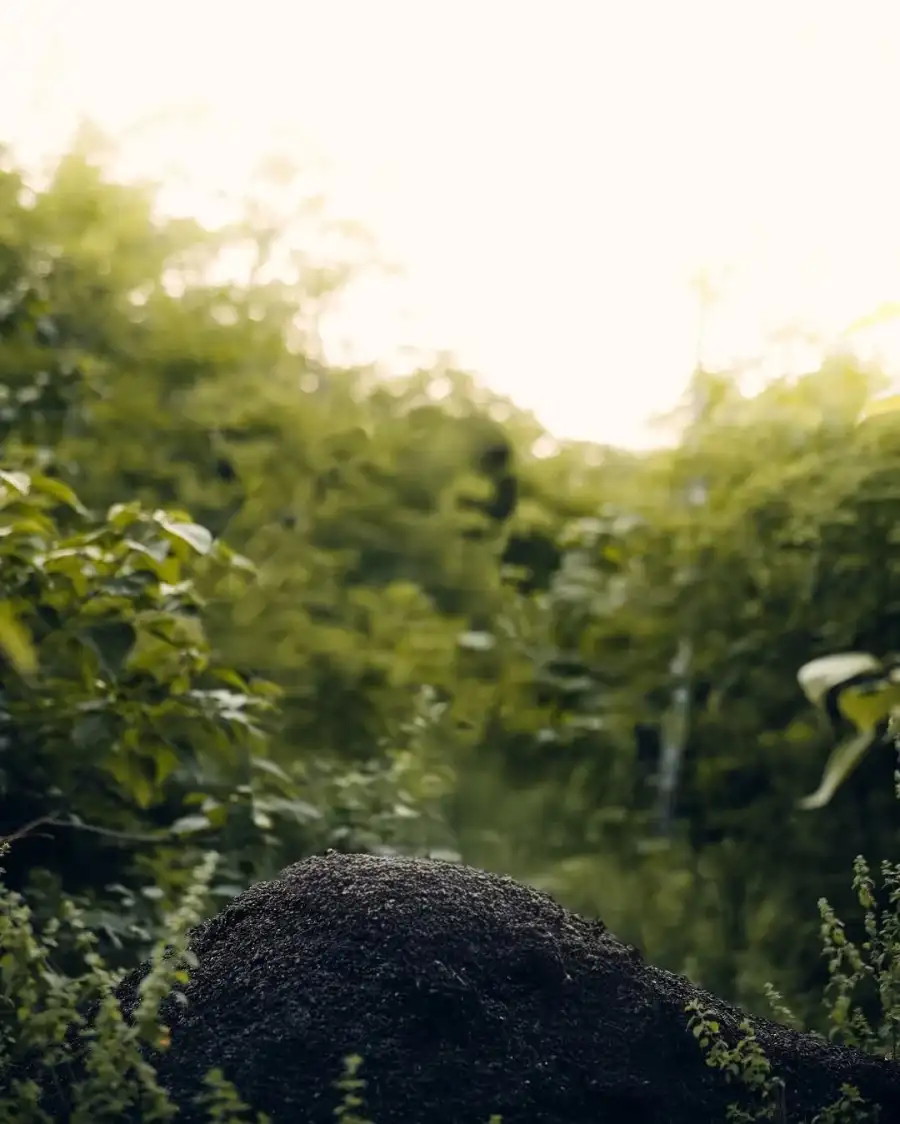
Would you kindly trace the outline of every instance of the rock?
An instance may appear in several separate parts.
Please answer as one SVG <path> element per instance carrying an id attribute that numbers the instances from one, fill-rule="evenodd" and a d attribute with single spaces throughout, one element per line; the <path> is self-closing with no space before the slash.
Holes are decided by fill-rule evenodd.
<path id="1" fill-rule="evenodd" d="M 549 897 L 509 879 L 440 861 L 329 854 L 289 866 L 276 881 L 255 885 L 195 932 L 192 946 L 200 961 L 186 990 L 188 1005 L 169 1004 L 164 1015 L 172 1027 L 171 1048 L 163 1055 L 159 1077 L 193 1122 L 204 1118 L 189 1106 L 209 1068 L 221 1066 L 251 1107 L 269 1113 L 274 1124 L 333 1124 L 343 1057 L 361 1054 L 366 1114 L 377 1124 L 483 1124 L 495 1113 L 507 1124 L 717 1124 L 742 1091 L 709 1067 L 687 1026 L 686 1002 L 695 998 L 717 1011 L 726 1037 L 733 1039 L 743 1013 L 694 988 L 685 980 L 645 964 L 637 952 L 616 940 L 601 923 L 568 913 Z M 817 1109 L 837 1096 L 842 1082 L 853 1082 L 882 1109 L 882 1121 L 900 1120 L 900 1067 L 760 1020 L 754 1026 L 776 1072 L 786 1080 L 790 1120 L 810 1119 Z M 143 968 L 126 979 L 121 991 L 126 1012 L 132 1009 Z"/>

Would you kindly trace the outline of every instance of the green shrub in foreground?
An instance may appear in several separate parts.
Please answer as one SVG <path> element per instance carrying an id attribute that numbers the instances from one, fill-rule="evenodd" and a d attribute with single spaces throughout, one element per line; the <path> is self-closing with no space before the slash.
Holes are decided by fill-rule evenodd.
<path id="1" fill-rule="evenodd" d="M 844 924 L 824 898 L 819 901 L 823 952 L 827 959 L 830 978 L 823 997 L 828 1016 L 830 1040 L 897 1061 L 900 1042 L 900 863 L 883 862 L 881 869 L 882 889 L 880 896 L 866 859 L 859 855 L 854 864 L 853 888 L 863 913 L 865 939 L 858 944 L 847 938 Z M 697 1002 L 688 1005 L 690 1028 L 707 1054 L 707 1064 L 724 1072 L 729 1079 L 739 1081 L 750 1091 L 756 1107 L 750 1111 L 732 1106 L 728 1119 L 735 1124 L 750 1124 L 760 1121 L 787 1122 L 786 1084 L 772 1069 L 747 1019 L 740 1024 L 742 1038 L 731 1048 L 719 1035 L 720 1027 L 714 1011 L 704 1011 Z M 812 1124 L 863 1124 L 877 1120 L 877 1112 L 867 1107 L 856 1088 L 846 1084 L 839 1099 L 814 1117 Z M 798 1023 L 777 992 L 769 985 L 766 992 L 776 1018 L 790 1026 Z M 862 999 L 870 998 L 878 1011 L 877 1022 L 866 1014 Z M 900 768 L 895 774 L 895 793 L 900 801 Z"/>
<path id="2" fill-rule="evenodd" d="M 158 941 L 151 958 L 151 969 L 141 985 L 141 1002 L 130 1025 L 124 1018 L 113 990 L 121 975 L 109 970 L 96 950 L 96 938 L 85 926 L 80 910 L 66 901 L 61 917 L 48 923 L 41 934 L 36 933 L 31 912 L 21 896 L 0 885 L 0 988 L 0 1124 L 54 1124 L 43 1095 L 71 1080 L 71 1123 L 82 1124 L 119 1120 L 128 1112 L 138 1109 L 145 1124 L 155 1124 L 174 1119 L 178 1111 L 156 1080 L 153 1064 L 144 1057 L 141 1048 L 166 1049 L 168 1029 L 159 1022 L 159 1004 L 172 991 L 186 984 L 193 957 L 187 947 L 188 931 L 202 919 L 205 898 L 218 856 L 210 853 L 199 868 L 179 910 L 169 917 L 165 935 Z M 264 1116 L 250 1117 L 232 1085 L 215 1071 L 210 1074 L 205 1098 L 210 1120 L 220 1124 L 244 1124 L 251 1119 L 263 1124 Z M 54 968 L 53 956 L 62 928 L 66 928 L 83 958 L 84 971 L 78 978 L 65 977 Z M 92 1007 L 95 1015 L 88 1024 L 83 1011 Z"/>
<path id="3" fill-rule="evenodd" d="M 0 882 L 0 1067 L 0 1124 L 54 1124 L 47 1103 L 62 1084 L 69 1085 L 70 1124 L 103 1124 L 139 1110 L 142 1124 L 157 1124 L 177 1118 L 178 1109 L 157 1082 L 151 1055 L 168 1047 L 168 1029 L 159 1022 L 160 1003 L 170 992 L 178 1000 L 196 962 L 188 947 L 188 931 L 199 922 L 218 856 L 210 852 L 196 871 L 180 908 L 170 916 L 151 956 L 151 968 L 140 986 L 141 1001 L 131 1022 L 125 1020 L 113 991 L 121 975 L 108 970 L 79 909 L 67 900 L 60 915 L 37 932 L 29 905 Z M 849 941 L 844 926 L 825 899 L 820 900 L 821 930 L 830 979 L 824 998 L 830 1021 L 829 1038 L 896 1060 L 900 1025 L 900 864 L 885 862 L 881 870 L 885 903 L 879 908 L 876 884 L 863 857 L 855 862 L 853 886 L 864 914 L 864 941 Z M 750 1090 L 753 1108 L 730 1107 L 728 1121 L 741 1124 L 765 1121 L 787 1124 L 787 1086 L 772 1070 L 748 1019 L 741 1023 L 742 1038 L 731 1048 L 721 1039 L 715 1013 L 689 1004 L 691 1030 L 707 1054 L 707 1062 Z M 267 1124 L 268 1116 L 252 1113 L 220 1070 L 210 1071 L 202 1101 L 210 1121 L 219 1124 Z M 338 1090 L 343 1096 L 334 1113 L 345 1124 L 366 1124 L 360 1057 L 349 1057 Z M 860 1124 L 878 1119 L 849 1084 L 838 1100 L 815 1116 L 811 1124 Z M 64 928 L 83 958 L 84 972 L 75 978 L 59 973 L 52 958 Z M 797 1023 L 772 986 L 766 991 L 776 1016 L 786 1023 Z M 877 999 L 878 1019 L 866 1015 L 859 996 L 867 990 Z M 94 1011 L 89 1023 L 84 1015 L 86 1008 Z M 900 769 L 895 784 L 900 800 Z M 488 1124 L 500 1124 L 500 1117 L 492 1116 Z M 0 857 L 9 846 L 0 842 Z"/>

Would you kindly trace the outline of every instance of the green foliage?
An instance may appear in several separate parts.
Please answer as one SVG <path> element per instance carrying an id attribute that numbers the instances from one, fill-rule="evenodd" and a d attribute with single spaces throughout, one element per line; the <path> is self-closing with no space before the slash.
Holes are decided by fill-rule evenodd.
<path id="1" fill-rule="evenodd" d="M 91 516 L 62 481 L 38 473 L 7 469 L 0 483 L 0 647 L 5 655 L 0 701 L 0 820 L 4 835 L 29 837 L 10 874 L 18 882 L 35 863 L 62 875 L 70 890 L 96 889 L 99 873 L 115 884 L 132 878 L 135 847 L 185 836 L 185 822 L 174 815 L 191 794 L 234 781 L 251 746 L 264 753 L 263 724 L 272 706 L 272 687 L 243 677 L 217 660 L 204 630 L 198 579 L 209 573 L 243 574 L 250 566 L 182 512 L 148 511 L 136 503 L 113 506 L 104 518 Z M 36 829 L 73 840 L 61 864 L 48 862 Z M 168 886 L 161 868 L 155 883 Z"/>
<path id="2" fill-rule="evenodd" d="M 197 585 L 217 574 L 246 575 L 251 566 L 181 512 L 146 512 L 136 503 L 114 506 L 103 520 L 90 517 L 66 486 L 40 475 L 6 471 L 0 495 L 3 618 L 0 641 L 8 659 L 2 694 L 4 820 L 28 843 L 38 827 L 115 840 L 119 852 L 111 858 L 83 843 L 61 873 L 68 889 L 98 890 L 96 860 L 104 861 L 107 880 L 125 914 L 117 925 L 114 903 L 93 897 L 91 919 L 119 942 L 137 933 L 147 940 L 154 922 L 153 902 L 170 905 L 201 845 L 217 843 L 229 852 L 216 893 L 236 893 L 250 875 L 275 874 L 298 851 L 333 845 L 348 849 L 426 850 L 440 838 L 445 854 L 453 842 L 441 826 L 439 803 L 449 781 L 446 764 L 425 743 L 440 723 L 444 707 L 426 691 L 378 756 L 347 770 L 326 759 L 280 766 L 267 755 L 265 728 L 276 692 L 271 684 L 218 663 L 201 622 L 205 604 Z M 36 852 L 24 848 L 12 874 L 21 878 Z M 46 908 L 52 912 L 58 902 L 45 886 Z"/>
<path id="3" fill-rule="evenodd" d="M 795 809 L 819 778 L 836 733 L 797 688 L 796 670 L 815 656 L 860 648 L 882 658 L 900 649 L 899 432 L 885 415 L 858 425 L 861 410 L 876 400 L 879 376 L 844 358 L 745 398 L 730 379 L 701 374 L 706 407 L 675 448 L 642 455 L 572 443 L 551 450 L 535 420 L 443 363 L 395 380 L 328 364 L 316 342 L 317 315 L 369 252 L 335 233 L 309 202 L 304 182 L 268 183 L 235 221 L 215 231 L 160 215 L 151 187 L 113 182 L 106 155 L 83 139 L 40 181 L 7 163 L 0 175 L 0 438 L 3 442 L 0 595 L 0 737 L 0 836 L 25 832 L 11 855 L 9 879 L 49 919 L 70 894 L 122 963 L 149 946 L 207 848 L 223 855 L 210 893 L 219 901 L 303 855 L 328 847 L 450 853 L 533 880 L 642 947 L 649 958 L 755 1010 L 770 978 L 803 1020 L 816 1024 L 823 983 L 814 902 L 824 895 L 842 916 L 851 904 L 841 872 L 861 852 L 877 867 L 897 850 L 883 738 L 867 754 L 822 815 Z M 658 732 L 670 717 L 673 657 L 686 637 L 694 652 L 687 742 L 671 831 L 657 826 Z M 683 503 L 689 483 L 705 480 L 707 503 Z M 321 246 L 342 246 L 340 261 L 322 261 Z"/>
<path id="4" fill-rule="evenodd" d="M 180 909 L 167 920 L 164 938 L 155 946 L 151 969 L 142 984 L 142 1001 L 136 1019 L 126 1022 L 112 991 L 119 976 L 108 969 L 98 952 L 96 938 L 85 923 L 84 916 L 71 901 L 38 934 L 31 911 L 21 897 L 0 884 L 0 981 L 0 1119 L 7 1124 L 49 1124 L 57 1118 L 52 1105 L 56 1089 L 70 1087 L 72 1124 L 120 1120 L 130 1109 L 138 1108 L 147 1124 L 171 1120 L 177 1112 L 156 1080 L 154 1069 L 143 1048 L 165 1049 L 166 1031 L 158 1022 L 160 1000 L 185 979 L 190 960 L 186 945 L 186 930 L 199 921 L 214 862 L 212 854 L 198 870 Z M 76 976 L 66 976 L 52 960 L 65 928 L 82 961 L 82 971 Z M 226 1114 L 223 1107 L 211 1107 L 211 1120 L 238 1124 L 240 1116 Z M 215 1106 L 224 1106 L 223 1083 L 220 1079 Z M 93 1006 L 93 1018 L 84 1015 Z"/>
<path id="5" fill-rule="evenodd" d="M 885 861 L 882 865 L 883 888 L 880 896 L 865 859 L 860 855 L 855 861 L 853 887 L 864 914 L 864 940 L 858 945 L 847 937 L 845 927 L 824 898 L 819 903 L 823 944 L 827 957 L 830 981 L 826 994 L 831 1035 L 844 1043 L 897 1059 L 900 1039 L 900 964 L 897 959 L 900 948 L 900 864 Z M 876 998 L 877 1022 L 873 1025 L 858 997 L 861 993 L 867 999 Z M 880 906 L 879 896 L 886 900 L 886 905 Z"/>
<path id="6" fill-rule="evenodd" d="M 754 1124 L 765 1121 L 787 1124 L 788 1116 L 785 1080 L 772 1074 L 771 1066 L 762 1049 L 749 1020 L 742 1020 L 738 1029 L 742 1035 L 731 1049 L 720 1036 L 720 1027 L 714 1012 L 703 1011 L 697 1003 L 687 1008 L 691 1013 L 689 1026 L 702 1049 L 707 1050 L 707 1064 L 723 1072 L 730 1081 L 739 1082 L 749 1093 L 754 1106 L 748 1109 L 735 1105 L 728 1106 L 727 1119 L 734 1124 Z M 864 1124 L 877 1118 L 861 1098 L 857 1089 L 851 1085 L 843 1085 L 839 1099 L 815 1114 L 811 1124 Z"/>
<path id="7" fill-rule="evenodd" d="M 565 858 L 552 864 L 532 849 L 517 868 L 637 941 L 651 958 L 682 970 L 713 990 L 758 1009 L 763 981 L 773 973 L 808 1015 L 822 980 L 812 961 L 816 933 L 809 920 L 820 892 L 847 905 L 837 872 L 863 849 L 879 862 L 896 850 L 896 817 L 890 802 L 890 756 L 882 739 L 829 809 L 829 828 L 793 807 L 819 774 L 835 734 L 798 692 L 796 670 L 811 657 L 845 649 L 890 654 L 900 633 L 900 570 L 896 562 L 900 431 L 856 425 L 859 408 L 878 381 L 867 373 L 836 359 L 806 379 L 775 384 L 754 399 L 743 399 L 724 381 L 711 387 L 706 411 L 678 448 L 620 465 L 597 515 L 572 527 L 547 598 L 558 653 L 541 662 L 545 669 L 565 653 L 565 677 L 551 680 L 555 710 L 542 777 L 556 774 L 555 806 L 571 827 Z M 648 761 L 635 751 L 635 728 L 663 728 L 675 684 L 671 662 L 683 637 L 693 639 L 690 730 L 671 835 L 655 838 L 653 819 L 658 747 Z M 689 480 L 708 481 L 708 503 L 697 508 L 679 502 Z"/>
<path id="8" fill-rule="evenodd" d="M 342 1124 L 371 1124 L 373 1122 L 359 1113 L 364 1110 L 364 1102 L 363 1093 L 366 1084 L 365 1080 L 358 1076 L 363 1060 L 359 1055 L 352 1055 L 345 1059 L 345 1071 L 337 1086 L 343 1095 L 341 1103 L 337 1109 L 335 1115 Z"/>
<path id="9" fill-rule="evenodd" d="M 257 716 L 269 704 L 229 671 L 215 666 L 198 616 L 202 603 L 192 579 L 197 555 L 233 569 L 237 559 L 182 513 L 144 512 L 138 504 L 116 506 L 103 521 L 90 519 L 64 484 L 35 474 L 6 472 L 0 492 L 2 595 L 7 614 L 2 642 L 11 665 L 4 679 L 3 732 L 13 748 L 10 769 L 19 767 L 18 758 L 53 751 L 65 740 L 68 773 L 56 779 L 61 788 L 78 791 L 85 769 L 110 775 L 138 808 L 148 808 L 159 786 L 180 767 L 179 742 L 189 727 L 195 747 L 208 735 L 226 746 L 238 730 L 258 737 Z M 75 517 L 64 530 L 52 510 L 63 503 Z M 228 683 L 229 690 L 202 686 L 207 680 Z"/>
<path id="10" fill-rule="evenodd" d="M 819 900 L 822 946 L 828 969 L 828 983 L 824 995 L 829 1039 L 897 1061 L 900 1023 L 900 864 L 886 862 L 882 865 L 883 891 L 880 896 L 865 859 L 859 855 L 854 862 L 853 890 L 863 914 L 864 939 L 858 944 L 847 938 L 846 927 L 825 899 Z M 731 1106 L 728 1119 L 739 1124 L 768 1120 L 787 1123 L 786 1081 L 774 1074 L 748 1019 L 739 1024 L 740 1037 L 732 1047 L 723 1039 L 715 1011 L 703 1010 L 698 1002 L 688 1004 L 689 1027 L 707 1056 L 707 1064 L 725 1073 L 729 1080 L 741 1082 L 755 1106 L 749 1109 Z M 861 1124 L 874 1118 L 855 1087 L 846 1084 L 839 1099 L 815 1115 L 812 1124 Z M 797 1020 L 770 984 L 765 991 L 775 1015 L 786 1024 L 797 1027 Z M 896 797 L 900 801 L 900 768 L 895 774 Z"/>

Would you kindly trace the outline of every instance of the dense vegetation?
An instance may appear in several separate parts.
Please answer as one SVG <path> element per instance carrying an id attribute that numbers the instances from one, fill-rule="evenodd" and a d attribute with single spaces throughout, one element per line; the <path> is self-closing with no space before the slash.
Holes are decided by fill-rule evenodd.
<path id="1" fill-rule="evenodd" d="M 247 220 L 216 232 L 158 215 L 152 191 L 112 181 L 102 160 L 82 145 L 64 157 L 40 186 L 7 161 L 0 185 L 0 837 L 12 837 L 4 878 L 46 923 L 72 896 L 116 964 L 146 953 L 206 853 L 221 855 L 211 892 L 220 901 L 305 855 L 328 848 L 449 855 L 550 888 L 567 906 L 600 917 L 654 961 L 751 1010 L 764 1010 L 763 984 L 770 979 L 809 1026 L 820 1026 L 823 981 L 816 902 L 824 894 L 842 916 L 852 911 L 848 872 L 860 852 L 874 864 L 899 853 L 890 751 L 872 751 L 823 812 L 798 811 L 797 800 L 816 786 L 834 734 L 797 688 L 796 669 L 814 656 L 856 648 L 883 656 L 900 647 L 900 428 L 888 419 L 858 420 L 882 381 L 849 357 L 832 357 L 817 372 L 742 398 L 730 377 L 698 372 L 705 405 L 675 448 L 646 454 L 547 440 L 536 422 L 462 372 L 441 367 L 384 382 L 371 370 L 330 367 L 315 344 L 315 317 L 347 275 L 300 246 L 285 273 L 271 213 L 250 207 Z M 659 824 L 655 784 L 675 676 L 671 663 L 686 637 L 692 645 L 689 736 L 671 821 Z M 683 502 L 697 479 L 707 487 L 703 505 Z M 221 265 L 241 258 L 245 275 Z"/>

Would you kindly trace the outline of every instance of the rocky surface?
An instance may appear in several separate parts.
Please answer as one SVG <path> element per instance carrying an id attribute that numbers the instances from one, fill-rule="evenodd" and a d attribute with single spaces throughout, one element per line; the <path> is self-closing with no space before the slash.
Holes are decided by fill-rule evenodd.
<path id="1" fill-rule="evenodd" d="M 548 897 L 510 879 L 443 862 L 329 854 L 295 864 L 274 881 L 251 888 L 196 931 L 192 945 L 200 961 L 187 990 L 188 1006 L 173 1005 L 165 1013 L 173 1028 L 171 1049 L 163 1057 L 161 1079 L 180 1103 L 188 1106 L 210 1067 L 222 1066 L 248 1103 L 271 1114 L 274 1124 L 332 1124 L 339 1095 L 334 1087 L 346 1054 L 362 1055 L 367 1115 L 377 1124 L 485 1124 L 494 1112 L 508 1124 L 715 1124 L 742 1092 L 708 1067 L 686 1024 L 685 1004 L 694 997 L 717 1009 L 728 1037 L 742 1015 L 680 978 L 646 965 L 636 951 L 618 942 L 600 923 L 570 914 Z M 882 1109 L 882 1122 L 900 1121 L 900 1066 L 834 1047 L 767 1022 L 756 1030 L 777 1071 L 786 1081 L 790 1120 L 806 1119 L 838 1093 L 842 1082 L 852 1081 Z M 133 1004 L 140 971 L 123 984 L 126 1010 Z M 189 1109 L 186 1121 L 202 1119 Z"/>

